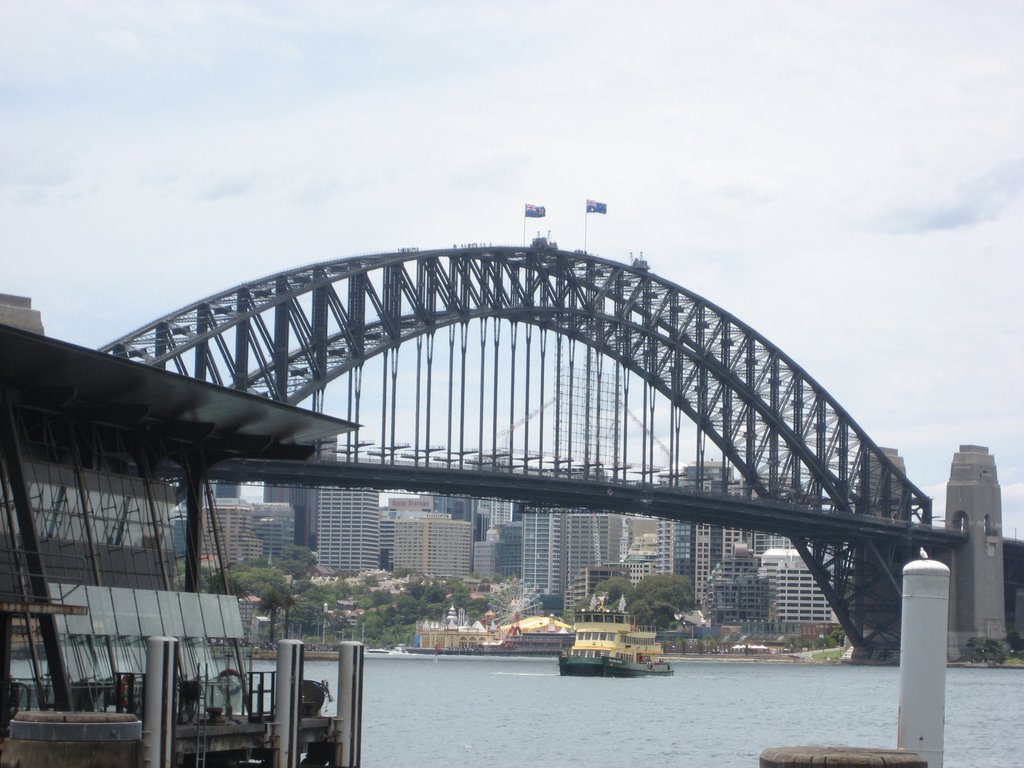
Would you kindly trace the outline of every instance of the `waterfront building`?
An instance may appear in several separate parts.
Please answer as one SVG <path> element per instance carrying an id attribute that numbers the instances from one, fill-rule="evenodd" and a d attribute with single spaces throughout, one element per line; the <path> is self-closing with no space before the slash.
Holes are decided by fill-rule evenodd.
<path id="1" fill-rule="evenodd" d="M 207 520 L 219 516 L 218 507 L 204 505 L 211 493 L 205 456 L 300 459 L 312 455 L 314 442 L 352 428 L 349 423 L 201 382 L 0 324 L 0 399 L 5 415 L 0 421 L 0 471 L 6 491 L 0 497 L 0 593 L 8 597 L 0 603 L 0 680 L 10 681 L 12 642 L 33 643 L 31 678 L 25 681 L 18 707 L 45 705 L 65 712 L 108 707 L 119 674 L 138 676 L 145 671 L 146 637 L 168 634 L 179 639 L 179 682 L 215 678 L 224 668 L 243 668 L 240 643 L 244 636 L 237 599 L 231 595 L 200 592 L 204 585 L 221 585 L 203 571 Z M 181 557 L 173 546 L 178 489 L 183 490 Z M 182 716 L 198 701 L 181 694 Z M 12 708 L 0 706 L 0 728 L 5 728 Z M 222 545 L 212 559 L 223 565 L 228 560 Z"/>
<path id="2" fill-rule="evenodd" d="M 812 574 L 795 548 L 772 548 L 760 556 L 761 569 L 768 585 L 771 604 L 771 620 L 782 623 L 836 624 L 836 617 L 823 593 L 819 589 Z"/>
<path id="3" fill-rule="evenodd" d="M 734 551 L 737 545 L 746 543 L 746 533 L 742 530 L 704 524 L 694 525 L 694 573 L 692 577 L 695 591 L 695 598 L 698 604 L 704 607 L 709 614 L 713 609 L 713 601 L 708 593 L 708 588 L 714 568 L 730 553 Z"/>
<path id="4" fill-rule="evenodd" d="M 707 593 L 708 604 L 716 625 L 766 621 L 769 613 L 769 591 L 767 577 L 759 572 L 760 564 L 759 560 L 745 543 L 736 543 L 731 556 L 724 558 L 714 567 L 710 576 Z"/>
<path id="5" fill-rule="evenodd" d="M 342 571 L 357 573 L 379 567 L 380 555 L 379 525 L 380 519 L 379 492 L 370 490 L 327 487 L 319 489 L 318 507 L 317 550 L 319 563 Z"/>
<path id="6" fill-rule="evenodd" d="M 470 556 L 472 545 L 472 522 L 442 518 L 422 518 L 418 519 L 399 519 L 395 521 L 394 548 L 395 567 L 402 567 L 430 576 L 448 577 L 468 575 L 471 571 Z"/>
<path id="7" fill-rule="evenodd" d="M 464 611 L 458 610 L 452 605 L 444 619 L 440 621 L 432 620 L 424 620 L 416 623 L 413 647 L 431 649 L 439 652 L 457 650 L 466 651 L 474 649 L 486 643 L 495 643 L 499 640 L 496 630 L 487 628 L 478 620 L 468 625 L 464 619 Z"/>

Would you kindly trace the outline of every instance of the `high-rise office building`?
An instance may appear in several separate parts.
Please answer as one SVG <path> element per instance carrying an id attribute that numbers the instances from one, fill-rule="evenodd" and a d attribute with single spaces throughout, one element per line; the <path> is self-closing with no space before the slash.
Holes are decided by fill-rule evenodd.
<path id="1" fill-rule="evenodd" d="M 317 549 L 319 564 L 343 571 L 356 573 L 378 568 L 380 559 L 379 525 L 380 521 L 379 495 L 377 491 L 334 488 L 320 488 L 317 512 Z"/>
<path id="2" fill-rule="evenodd" d="M 477 517 L 485 527 L 485 531 L 496 526 L 512 521 L 513 502 L 495 499 L 481 499 L 477 501 Z"/>
<path id="3" fill-rule="evenodd" d="M 564 553 L 565 569 L 567 575 L 559 590 L 564 593 L 569 579 L 574 577 L 585 566 L 619 562 L 627 553 L 622 549 L 623 541 L 623 523 L 624 519 L 622 515 L 605 513 L 582 513 L 572 512 L 564 515 L 565 524 Z"/>
<path id="4" fill-rule="evenodd" d="M 286 503 L 294 510 L 293 537 L 294 544 L 316 550 L 317 520 L 317 507 L 318 491 L 314 488 L 283 486 L 264 486 L 263 501 L 270 504 Z"/>
<path id="5" fill-rule="evenodd" d="M 394 525 L 394 567 L 403 567 L 430 576 L 447 577 L 468 575 L 470 571 L 470 555 L 472 547 L 472 524 L 466 521 L 435 517 L 414 519 L 396 519 Z"/>
<path id="6" fill-rule="evenodd" d="M 523 513 L 522 554 L 522 576 L 523 582 L 535 588 L 540 595 L 564 595 L 566 576 L 564 555 L 565 529 L 565 512 L 551 510 L 539 510 Z"/>
<path id="7" fill-rule="evenodd" d="M 254 534 L 252 522 L 252 507 L 242 500 L 233 499 L 219 501 L 216 506 L 217 535 L 204 537 L 204 555 L 217 557 L 216 549 L 218 542 L 227 566 L 249 559 L 260 557 L 264 554 L 262 542 Z"/>
<path id="8" fill-rule="evenodd" d="M 523 581 L 523 520 L 519 519 L 512 522 L 503 524 L 498 527 L 498 542 L 495 567 L 496 575 L 506 579 L 517 578 Z"/>
<path id="9" fill-rule="evenodd" d="M 435 511 L 435 497 L 427 495 L 414 496 L 392 495 L 380 508 L 380 520 L 379 524 L 380 548 L 379 562 L 382 569 L 390 571 L 396 567 L 394 553 L 395 531 L 395 521 L 402 519 L 447 518 L 445 513 Z"/>
<path id="10" fill-rule="evenodd" d="M 294 544 L 294 534 L 295 512 L 288 503 L 258 503 L 252 505 L 252 525 L 253 533 L 263 544 L 263 554 L 273 557 L 279 555 L 287 547 Z"/>

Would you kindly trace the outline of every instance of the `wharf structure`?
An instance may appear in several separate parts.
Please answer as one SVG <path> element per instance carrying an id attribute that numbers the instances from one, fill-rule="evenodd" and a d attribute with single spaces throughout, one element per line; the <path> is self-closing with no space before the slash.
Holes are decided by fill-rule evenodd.
<path id="1" fill-rule="evenodd" d="M 177 638 L 178 727 L 175 747 L 179 764 L 229 748 L 236 755 L 269 747 L 263 702 L 273 682 L 252 689 L 243 669 L 242 628 L 237 599 L 229 594 L 223 572 L 202 571 L 205 538 L 215 551 L 224 549 L 207 471 L 217 462 L 231 458 L 304 459 L 313 453 L 316 442 L 353 428 L 348 422 L 99 353 L 7 325 L 0 325 L 0 598 L 0 733 L 6 733 L 13 714 L 27 710 L 141 712 L 148 636 Z M 323 741 L 329 720 L 311 717 L 301 727 L 305 742 Z M 184 546 L 175 551 L 175 527 L 184 532 Z"/>

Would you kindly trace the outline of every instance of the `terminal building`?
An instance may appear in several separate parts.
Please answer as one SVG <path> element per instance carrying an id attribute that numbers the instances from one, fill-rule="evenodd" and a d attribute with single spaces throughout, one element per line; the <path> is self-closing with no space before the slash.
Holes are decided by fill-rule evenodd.
<path id="1" fill-rule="evenodd" d="M 208 473 L 213 464 L 235 458 L 308 459 L 316 442 L 352 429 L 353 424 L 40 336 L 40 332 L 0 324 L 0 507 L 0 678 L 17 684 L 0 686 L 0 728 L 17 709 L 48 707 L 67 711 L 101 709 L 121 694 L 114 682 L 145 671 L 145 638 L 168 635 L 180 639 L 179 680 L 183 682 L 217 676 L 225 668 L 242 669 L 242 628 L 238 603 L 216 571 L 205 571 L 203 553 L 213 549 L 220 564 L 228 559 L 219 526 L 209 524 L 218 512 Z M 23 674 L 11 674 L 15 652 L 28 654 Z M 175 518 L 180 516 L 182 547 L 175 550 Z M 181 704 L 188 705 L 191 688 L 182 687 Z"/>

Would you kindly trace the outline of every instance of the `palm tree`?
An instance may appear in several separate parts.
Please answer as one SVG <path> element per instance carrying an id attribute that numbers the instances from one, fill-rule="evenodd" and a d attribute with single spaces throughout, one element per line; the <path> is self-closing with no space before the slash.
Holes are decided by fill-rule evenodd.
<path id="1" fill-rule="evenodd" d="M 276 630 L 277 612 L 283 608 L 289 611 L 294 602 L 294 597 L 277 585 L 272 584 L 268 586 L 260 596 L 260 608 L 269 614 L 270 622 L 270 634 L 269 639 L 272 644 L 276 642 Z"/>

